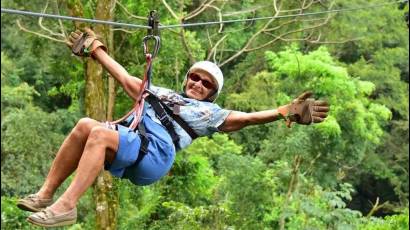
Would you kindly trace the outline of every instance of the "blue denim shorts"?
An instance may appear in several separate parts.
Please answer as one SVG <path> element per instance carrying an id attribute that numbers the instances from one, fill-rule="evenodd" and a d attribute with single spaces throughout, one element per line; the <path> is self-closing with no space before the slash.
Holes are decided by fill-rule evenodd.
<path id="1" fill-rule="evenodd" d="M 140 122 L 144 122 L 148 139 L 149 139 L 148 151 L 147 153 L 138 164 L 134 164 L 137 159 L 140 152 L 141 139 L 138 133 L 131 130 L 127 127 L 121 125 L 117 125 L 117 129 L 119 133 L 119 144 L 115 159 L 111 164 L 106 164 L 105 169 L 109 171 L 115 176 L 128 179 L 133 183 L 137 185 L 148 185 L 153 183 L 166 175 L 172 166 L 175 158 L 175 147 L 169 134 L 163 126 L 155 122 L 146 114 Z"/>

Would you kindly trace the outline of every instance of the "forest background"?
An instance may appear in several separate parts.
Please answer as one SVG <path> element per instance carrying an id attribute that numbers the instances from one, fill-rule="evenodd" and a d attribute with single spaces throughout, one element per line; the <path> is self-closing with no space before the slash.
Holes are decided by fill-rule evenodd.
<path id="1" fill-rule="evenodd" d="M 225 75 L 225 86 L 216 103 L 226 108 L 248 112 L 275 108 L 288 102 L 303 91 L 312 90 L 316 97 L 331 102 L 331 113 L 325 122 L 310 126 L 293 125 L 289 130 L 282 121 L 250 127 L 233 134 L 218 134 L 197 139 L 188 149 L 179 152 L 171 172 L 156 184 L 140 188 L 103 172 L 95 184 L 80 201 L 78 223 L 65 229 L 408 229 L 409 139 L 409 73 L 408 12 L 408 4 L 393 1 L 337 0 L 322 1 L 310 0 L 291 1 L 233 0 L 170 1 L 96 0 L 39 1 L 3 0 L 0 7 L 15 9 L 117 21 L 145 25 L 149 10 L 157 10 L 163 25 L 296 14 L 388 3 L 392 4 L 353 11 L 307 16 L 161 30 L 161 49 L 154 63 L 153 84 L 180 91 L 185 72 L 193 62 L 206 59 L 219 63 Z M 73 56 L 63 42 L 68 33 L 88 24 L 5 14 L 1 13 L 1 229 L 33 229 L 25 220 L 28 214 L 16 208 L 16 200 L 20 197 L 37 191 L 47 173 L 52 160 L 64 138 L 81 117 L 88 116 L 101 120 L 120 118 L 134 104 L 93 59 L 83 59 Z M 145 62 L 140 45 L 147 30 L 91 25 L 107 44 L 110 54 L 134 76 L 142 76 Z M 57 195 L 67 187 L 71 177 L 62 186 Z"/>

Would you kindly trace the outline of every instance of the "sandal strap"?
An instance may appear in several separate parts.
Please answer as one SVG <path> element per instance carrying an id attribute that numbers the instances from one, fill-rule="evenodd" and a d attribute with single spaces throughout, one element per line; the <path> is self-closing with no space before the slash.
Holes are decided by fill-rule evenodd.
<path id="1" fill-rule="evenodd" d="M 40 202 L 48 202 L 52 200 L 51 198 L 39 198 L 37 194 L 31 194 L 27 196 L 27 200 L 28 199 L 33 202 L 35 203 Z"/>
<path id="2" fill-rule="evenodd" d="M 33 216 L 35 216 L 37 218 L 44 220 L 46 220 L 55 216 L 55 213 L 49 208 L 47 208 L 39 212 L 33 214 Z"/>

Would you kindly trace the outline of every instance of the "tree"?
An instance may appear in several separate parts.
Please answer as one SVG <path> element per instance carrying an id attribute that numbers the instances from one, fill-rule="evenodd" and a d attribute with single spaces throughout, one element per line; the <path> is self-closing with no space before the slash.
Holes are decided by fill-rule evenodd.
<path id="1" fill-rule="evenodd" d="M 103 69 L 98 63 L 91 59 L 87 59 L 85 65 L 85 114 L 88 116 L 97 120 L 103 121 L 107 119 L 106 106 L 106 99 L 103 75 Z M 103 172 L 97 179 L 95 185 L 95 195 L 97 216 L 97 222 L 96 226 L 100 228 L 111 229 L 116 229 L 116 208 L 118 201 L 115 193 L 111 192 L 112 184 L 112 179 L 108 172 Z M 23 26 L 19 19 L 15 22 L 21 30 L 50 40 L 63 43 L 67 36 L 66 29 L 62 22 L 58 21 L 58 31 L 49 28 L 43 24 L 43 19 L 39 17 L 38 24 L 40 27 L 41 31 L 30 30 Z M 106 1 L 102 0 L 97 2 L 96 11 L 96 18 L 103 20 L 112 20 L 115 6 L 115 1 L 109 0 Z M 106 44 L 113 50 L 113 35 L 111 29 L 107 26 L 97 25 L 95 28 L 96 33 L 100 35 Z M 83 17 L 84 13 L 83 4 L 79 1 L 69 1 L 65 3 L 71 16 L 79 17 Z M 110 104 L 109 115 L 112 120 L 113 95 L 112 91 L 113 84 L 111 79 L 110 87 L 111 91 L 110 96 Z M 83 28 L 86 24 L 78 22 L 74 22 L 76 28 Z M 53 10 L 59 12 L 59 4 L 55 2 Z M 46 1 L 43 12 L 47 10 L 49 2 Z"/>

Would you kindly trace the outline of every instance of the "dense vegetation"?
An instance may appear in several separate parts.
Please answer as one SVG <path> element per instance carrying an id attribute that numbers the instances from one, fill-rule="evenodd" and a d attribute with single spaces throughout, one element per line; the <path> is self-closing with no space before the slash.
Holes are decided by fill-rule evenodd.
<path id="1" fill-rule="evenodd" d="M 286 103 L 303 91 L 312 90 L 318 98 L 328 100 L 331 105 L 330 115 L 324 123 L 311 126 L 293 125 L 290 130 L 282 122 L 250 127 L 233 134 L 219 134 L 198 139 L 188 148 L 179 152 L 171 173 L 154 185 L 139 188 L 126 181 L 115 178 L 111 192 L 117 196 L 117 229 L 408 229 L 409 223 L 409 143 L 409 91 L 409 32 L 404 18 L 409 6 L 396 3 L 374 8 L 335 14 L 230 24 L 161 31 L 162 47 L 154 65 L 154 84 L 178 90 L 186 70 L 193 61 L 207 59 L 218 62 L 225 74 L 225 88 L 216 103 L 226 108 L 248 112 L 275 108 Z M 1 35 L 1 224 L 4 229 L 32 229 L 25 219 L 27 214 L 14 206 L 19 197 L 36 191 L 42 183 L 58 147 L 79 118 L 85 116 L 85 60 L 73 57 L 56 32 L 64 34 L 75 29 L 74 23 L 2 14 Z M 345 1 L 265 1 L 259 0 L 239 1 L 142 1 L 122 0 L 115 3 L 114 20 L 139 24 L 147 23 L 131 15 L 145 16 L 152 9 L 158 9 L 162 25 L 184 22 L 216 21 L 220 16 L 226 19 L 250 18 L 275 15 L 275 7 L 282 10 L 279 15 L 358 7 L 386 2 L 357 0 Z M 125 31 L 115 29 L 111 53 L 133 76 L 141 76 L 144 65 L 140 42 L 146 30 Z M 74 7 L 81 6 L 85 18 L 94 18 L 97 6 L 103 0 L 83 1 L 19 1 L 4 0 L 1 7 L 67 15 L 72 14 Z M 90 189 L 79 203 L 79 222 L 67 229 L 96 229 L 94 195 Z M 133 104 L 118 86 L 113 117 L 121 117 Z M 68 185 L 70 179 L 64 183 L 57 195 Z M 104 81 L 108 82 L 109 75 L 105 74 Z"/>

